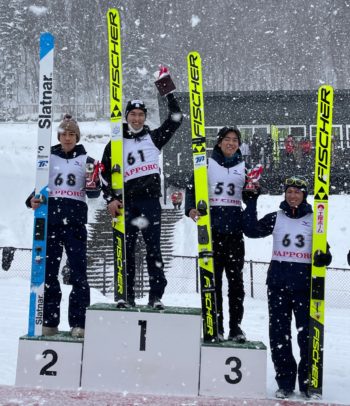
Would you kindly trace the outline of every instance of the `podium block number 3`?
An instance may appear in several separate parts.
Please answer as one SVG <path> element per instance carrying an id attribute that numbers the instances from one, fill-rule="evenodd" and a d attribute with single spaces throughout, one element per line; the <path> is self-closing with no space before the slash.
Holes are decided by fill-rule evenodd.
<path id="1" fill-rule="evenodd" d="M 57 371 L 48 369 L 55 365 L 58 359 L 58 355 L 57 354 L 54 350 L 48 349 L 44 351 L 43 351 L 42 355 L 45 360 L 47 356 L 51 356 L 52 357 L 50 361 L 40 369 L 40 375 L 56 376 L 57 375 Z"/>
<path id="2" fill-rule="evenodd" d="M 242 374 L 241 369 L 242 364 L 240 359 L 236 357 L 230 357 L 226 360 L 225 364 L 227 365 L 231 365 L 231 371 L 235 374 L 234 378 L 227 374 L 224 376 L 226 381 L 230 384 L 236 384 L 240 382 L 242 378 Z"/>

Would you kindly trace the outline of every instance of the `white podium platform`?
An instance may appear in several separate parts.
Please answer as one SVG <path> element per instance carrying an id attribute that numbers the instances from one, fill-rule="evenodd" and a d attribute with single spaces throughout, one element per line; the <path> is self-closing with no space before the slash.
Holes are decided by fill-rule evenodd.
<path id="1" fill-rule="evenodd" d="M 238 344 L 227 341 L 222 343 L 202 343 L 201 350 L 200 385 L 199 394 L 205 396 L 218 396 L 238 398 L 266 398 L 266 369 L 267 355 L 266 346 L 260 342 L 247 342 L 243 344 Z"/>
<path id="2" fill-rule="evenodd" d="M 63 332 L 51 337 L 32 337 L 24 336 L 19 338 L 18 356 L 15 385 L 23 387 L 41 387 L 47 389 L 76 389 L 80 388 L 82 360 L 83 339 L 73 339 L 68 332 Z"/>
<path id="3" fill-rule="evenodd" d="M 115 304 L 95 304 L 87 310 L 84 350 L 84 360 L 82 372 L 82 389 L 87 390 L 174 395 L 198 395 L 201 336 L 201 309 L 169 307 L 162 311 L 154 310 L 144 306 L 127 309 L 118 309 Z"/>
<path id="4" fill-rule="evenodd" d="M 96 304 L 88 308 L 85 332 L 85 339 L 73 339 L 67 331 L 51 337 L 20 337 L 19 344 L 16 379 L 16 386 L 49 389 L 58 389 L 96 391 L 142 394 L 239 398 L 266 398 L 266 346 L 260 342 L 248 342 L 244 344 L 236 344 L 232 342 L 214 343 L 201 342 L 202 318 L 201 309 L 193 308 L 168 307 L 162 312 L 143 306 L 127 309 L 118 309 L 115 303 L 110 304 Z"/>

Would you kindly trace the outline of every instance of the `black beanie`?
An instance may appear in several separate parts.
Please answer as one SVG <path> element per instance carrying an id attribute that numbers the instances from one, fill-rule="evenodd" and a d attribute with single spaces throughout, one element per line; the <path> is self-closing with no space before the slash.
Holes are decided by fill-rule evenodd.
<path id="1" fill-rule="evenodd" d="M 127 117 L 130 112 L 131 111 L 135 109 L 139 109 L 143 111 L 145 113 L 145 117 L 147 114 L 147 110 L 143 101 L 139 100 L 131 100 L 129 101 L 128 102 L 125 111 L 125 117 L 127 120 Z"/>
<path id="2" fill-rule="evenodd" d="M 241 134 L 238 128 L 233 127 L 229 127 L 225 126 L 226 127 L 221 128 L 218 133 L 217 136 L 217 143 L 220 143 L 226 135 L 226 134 L 230 132 L 234 132 L 237 136 L 238 137 L 239 145 L 241 145 Z"/>

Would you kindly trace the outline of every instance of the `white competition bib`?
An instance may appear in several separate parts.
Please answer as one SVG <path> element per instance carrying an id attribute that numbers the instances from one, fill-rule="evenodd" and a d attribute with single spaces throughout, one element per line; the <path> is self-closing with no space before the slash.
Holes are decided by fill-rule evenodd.
<path id="1" fill-rule="evenodd" d="M 86 163 L 87 155 L 80 155 L 75 158 L 69 159 L 62 158 L 52 154 L 50 158 L 49 197 L 68 198 L 85 202 L 85 185 Z"/>
<path id="2" fill-rule="evenodd" d="M 149 134 L 137 140 L 123 138 L 124 167 L 124 176 L 125 182 L 132 179 L 157 173 L 160 174 L 159 161 L 159 156 L 160 152 L 153 142 Z"/>
<path id="3" fill-rule="evenodd" d="M 242 190 L 245 183 L 245 163 L 243 162 L 230 168 L 226 168 L 220 165 L 213 159 L 209 157 L 208 164 L 209 199 L 210 206 L 235 206 L 242 207 Z"/>
<path id="4" fill-rule="evenodd" d="M 307 263 L 311 263 L 312 253 L 312 234 L 313 214 L 311 213 L 298 219 L 289 218 L 282 210 L 278 211 L 275 225 L 273 233 L 273 245 L 272 260 L 290 262 Z"/>

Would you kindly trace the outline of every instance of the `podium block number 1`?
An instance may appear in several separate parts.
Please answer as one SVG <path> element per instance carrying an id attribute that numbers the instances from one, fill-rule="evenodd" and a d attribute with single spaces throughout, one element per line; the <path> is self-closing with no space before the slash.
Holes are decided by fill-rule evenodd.
<path id="1" fill-rule="evenodd" d="M 119 309 L 107 304 L 96 304 L 87 310 L 85 342 L 84 340 L 84 359 L 82 375 L 82 387 L 87 390 L 96 390 L 120 392 L 183 395 L 197 395 L 199 381 L 201 315 L 201 309 L 167 308 L 163 311 L 158 311 L 140 306 L 129 309 Z"/>

